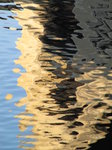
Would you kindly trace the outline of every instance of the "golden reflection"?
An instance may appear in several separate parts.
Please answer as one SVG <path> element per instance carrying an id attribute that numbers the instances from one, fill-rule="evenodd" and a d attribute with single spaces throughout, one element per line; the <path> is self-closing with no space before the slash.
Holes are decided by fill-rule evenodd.
<path id="1" fill-rule="evenodd" d="M 14 68 L 13 71 L 15 73 L 20 73 L 21 72 L 19 68 Z"/>
<path id="2" fill-rule="evenodd" d="M 44 34 L 44 29 L 43 22 L 47 22 L 47 18 L 41 18 L 41 13 L 44 14 L 46 13 L 46 8 L 41 5 L 37 3 L 21 1 L 22 2 L 18 2 L 24 10 L 16 10 L 14 11 L 17 15 L 16 19 L 22 27 L 22 34 L 21 38 L 17 42 L 17 47 L 22 53 L 19 59 L 14 61 L 16 64 L 20 64 L 26 71 L 25 73 L 21 73 L 21 77 L 18 78 L 18 85 L 22 87 L 26 90 L 27 96 L 19 101 L 15 106 L 20 107 L 26 104 L 26 111 L 14 117 L 21 119 L 19 121 L 19 128 L 21 132 L 21 135 L 18 136 L 20 139 L 24 137 L 25 139 L 21 141 L 21 146 L 23 149 L 34 150 L 62 150 L 67 143 L 69 146 L 69 150 L 72 150 L 72 145 L 68 144 L 73 142 L 73 135 L 70 134 L 66 125 L 68 123 L 63 120 L 58 120 L 64 115 L 60 113 L 55 115 L 49 115 L 50 112 L 53 113 L 60 111 L 59 105 L 55 103 L 54 99 L 49 95 L 51 89 L 56 88 L 56 83 L 59 83 L 64 79 L 60 78 L 55 78 L 55 75 L 51 72 L 46 71 L 43 66 L 43 60 L 51 60 L 52 55 L 48 53 L 42 52 L 42 48 L 47 46 L 40 41 L 39 36 Z M 62 65 L 62 69 L 66 68 L 66 65 L 62 59 L 61 61 L 61 57 L 54 55 L 53 59 L 55 63 L 59 63 Z M 27 135 L 21 136 L 31 125 L 32 129 L 32 133 Z M 44 63 L 47 69 L 53 69 L 49 62 Z M 58 40 L 62 40 L 62 38 L 57 38 Z M 15 72 L 19 72 L 16 68 Z M 33 146 L 26 146 L 30 144 Z M 30 139 L 28 143 L 27 139 Z M 46 3 L 42 5 L 47 5 Z"/>
<path id="3" fill-rule="evenodd" d="M 11 94 L 7 94 L 5 98 L 7 100 L 11 100 L 13 97 L 13 95 Z"/>

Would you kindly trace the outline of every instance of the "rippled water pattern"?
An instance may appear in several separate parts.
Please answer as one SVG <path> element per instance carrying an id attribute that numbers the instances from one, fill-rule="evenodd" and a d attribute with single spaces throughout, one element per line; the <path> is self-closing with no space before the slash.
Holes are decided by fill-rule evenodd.
<path id="1" fill-rule="evenodd" d="M 26 107 L 17 108 L 15 105 L 16 102 L 20 99 L 26 95 L 25 90 L 21 87 L 17 86 L 18 82 L 17 84 L 18 77 L 21 75 L 13 72 L 14 69 L 18 67 L 20 70 L 24 72 L 24 70 L 21 65 L 16 65 L 14 62 L 14 60 L 18 59 L 18 58 L 21 54 L 16 47 L 16 41 L 21 35 L 20 31 L 16 29 L 18 29 L 21 28 L 17 21 L 14 19 L 12 18 L 17 15 L 15 14 L 8 9 L 8 5 L 12 7 L 16 5 L 13 3 L 3 3 L 0 1 L 1 2 L 0 5 L 0 138 L 0 149 L 3 150 L 12 150 L 19 149 L 19 141 L 17 137 L 20 133 L 18 126 L 19 120 L 13 118 L 19 113 L 20 113 L 24 112 L 25 108 Z"/>
<path id="2" fill-rule="evenodd" d="M 101 147 L 108 145 L 108 150 L 111 150 L 112 144 L 111 140 L 112 128 L 112 77 L 112 4 L 111 0 L 68 0 L 39 0 L 41 1 L 35 0 L 0 0 L 0 84 L 0 137 L 0 150 L 72 150 L 101 149 Z"/>

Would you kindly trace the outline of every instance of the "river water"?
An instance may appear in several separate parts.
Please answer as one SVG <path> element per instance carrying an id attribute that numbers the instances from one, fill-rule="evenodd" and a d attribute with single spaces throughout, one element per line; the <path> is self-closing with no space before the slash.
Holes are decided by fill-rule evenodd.
<path id="1" fill-rule="evenodd" d="M 109 146 L 108 150 L 112 147 L 111 137 L 112 131 L 111 119 L 112 111 L 112 27 L 112 4 L 111 0 L 102 0 L 91 2 L 91 0 L 64 0 L 60 1 L 56 0 L 20 0 L 0 0 L 0 49 L 1 53 L 0 58 L 0 134 L 0 150 L 72 150 L 101 149 L 102 146 Z"/>

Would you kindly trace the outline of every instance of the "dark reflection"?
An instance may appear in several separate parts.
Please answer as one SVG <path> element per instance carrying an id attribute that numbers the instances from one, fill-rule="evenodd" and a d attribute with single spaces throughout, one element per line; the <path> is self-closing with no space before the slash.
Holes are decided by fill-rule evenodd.
<path id="1" fill-rule="evenodd" d="M 90 0 L 86 1 L 79 1 L 74 9 L 74 13 L 79 21 L 79 25 L 82 29 L 77 30 L 82 36 L 82 40 L 74 34 L 73 39 L 76 44 L 78 51 L 74 58 L 73 65 L 76 75 L 75 80 L 85 84 L 79 88 L 80 91 L 77 90 L 77 100 L 82 106 L 86 104 L 88 105 L 81 115 L 79 120 L 81 120 L 85 122 L 86 127 L 88 127 L 90 132 L 85 131 L 80 137 L 79 140 L 81 139 L 83 143 L 87 138 L 89 149 L 101 149 L 103 146 L 105 149 L 108 144 L 112 148 L 112 142 L 110 139 L 110 135 L 112 134 L 111 127 L 112 98 L 111 94 L 112 92 L 112 81 L 111 83 L 112 76 L 111 67 L 112 55 L 111 50 L 112 46 L 111 31 L 112 31 L 110 23 L 111 18 L 110 14 L 111 6 L 111 2 L 102 0 L 91 2 Z M 82 73 L 83 74 L 77 73 L 77 69 Z M 80 149 L 80 146 L 77 146 L 77 149 Z M 82 11 L 84 17 L 82 19 Z M 82 138 L 85 134 L 85 139 Z M 90 144 L 94 142 L 96 144 Z"/>
<path id="2" fill-rule="evenodd" d="M 42 67 L 44 67 L 47 71 L 52 72 L 54 76 L 52 78 L 56 85 L 56 88 L 51 89 L 50 92 L 49 96 L 55 100 L 55 103 L 59 105 L 60 109 L 60 111 L 57 110 L 53 112 L 48 112 L 50 116 L 51 115 L 63 114 L 63 117 L 57 118 L 60 120 L 69 121 L 73 121 L 73 125 L 67 126 L 70 128 L 74 126 L 75 123 L 75 126 L 81 125 L 83 124 L 79 122 L 79 124 L 74 120 L 82 113 L 83 108 L 70 108 L 70 107 L 75 105 L 76 101 L 76 97 L 75 92 L 77 87 L 83 85 L 78 82 L 74 82 L 74 76 L 73 71 L 71 67 L 72 59 L 73 55 L 77 52 L 76 47 L 72 39 L 71 38 L 71 34 L 75 31 L 73 30 L 82 29 L 77 25 L 78 21 L 75 18 L 74 13 L 73 15 L 72 11 L 74 7 L 74 0 L 68 1 L 70 2 L 66 1 L 62 0 L 63 1 L 56 0 L 58 1 L 50 1 L 46 7 L 46 14 L 42 15 L 43 18 L 47 18 L 47 20 L 44 24 L 44 35 L 40 37 L 41 41 L 43 42 L 44 46 L 42 49 L 42 51 L 44 55 L 43 57 L 41 56 L 39 60 L 43 61 L 42 62 Z M 49 57 L 44 57 L 46 53 L 52 54 L 50 60 Z M 78 133 L 74 131 L 72 131 L 71 135 L 77 135 Z M 82 38 L 80 34 L 77 33 L 78 37 Z M 50 66 L 50 67 L 46 65 L 47 64 L 51 65 Z M 58 80 L 60 80 L 59 84 Z M 58 61 L 59 58 L 59 63 Z"/>
<path id="3" fill-rule="evenodd" d="M 93 150 L 102 149 L 102 146 L 104 150 L 105 148 L 106 149 L 108 145 L 108 149 L 111 150 L 112 146 L 112 142 L 111 138 L 112 134 L 112 121 L 111 123 L 107 125 L 103 124 L 105 125 L 99 125 L 100 127 L 99 126 L 100 130 L 103 126 L 103 130 L 102 128 L 103 132 L 105 129 L 105 127 L 108 127 L 108 129 L 106 129 L 107 134 L 105 138 L 97 141 L 97 143 L 89 145 L 92 147 L 88 149 L 91 150 Z"/>
<path id="4" fill-rule="evenodd" d="M 76 87 L 80 85 L 78 82 L 74 82 L 74 77 L 71 66 L 71 59 L 76 52 L 76 47 L 73 42 L 71 38 L 71 34 L 72 34 L 74 30 L 79 29 L 77 25 L 77 21 L 74 16 L 72 12 L 74 5 L 74 1 L 72 0 L 68 2 L 69 1 L 60 1 L 56 0 L 58 1 L 50 1 L 46 7 L 46 14 L 42 15 L 43 18 L 47 18 L 47 20 L 44 24 L 44 35 L 39 37 L 40 38 L 44 45 L 43 50 L 44 57 L 46 53 L 52 54 L 51 59 L 47 58 L 45 58 L 41 56 L 40 59 L 43 63 L 42 62 L 42 67 L 43 67 L 54 74 L 54 78 L 58 80 L 60 79 L 61 82 L 56 84 L 57 88 L 58 89 L 52 89 L 50 95 L 51 93 L 52 98 L 56 100 L 56 103 L 60 104 L 61 107 L 67 107 L 66 105 L 67 101 L 69 104 L 70 102 L 74 104 L 76 100 L 75 99 L 75 92 Z M 50 67 L 46 65 L 48 62 L 50 65 Z M 56 56 L 58 56 L 56 61 Z M 59 63 L 58 61 L 59 58 Z"/>
<path id="5" fill-rule="evenodd" d="M 76 48 L 71 38 L 71 35 L 76 27 L 78 30 L 77 21 L 74 16 L 72 12 L 73 6 L 74 1 L 72 0 L 70 1 L 50 1 L 47 7 L 46 6 L 46 11 L 47 13 L 42 17 L 47 18 L 48 21 L 44 24 L 44 28 L 45 28 L 44 32 L 44 36 L 40 36 L 40 37 L 44 44 L 48 46 L 48 49 L 47 47 L 43 47 L 43 51 L 46 52 L 58 55 L 59 56 L 61 56 L 62 60 L 69 60 L 76 52 Z"/>

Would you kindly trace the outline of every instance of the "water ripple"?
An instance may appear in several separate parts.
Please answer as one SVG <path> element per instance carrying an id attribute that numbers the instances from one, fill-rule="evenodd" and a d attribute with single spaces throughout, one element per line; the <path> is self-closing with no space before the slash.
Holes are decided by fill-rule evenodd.
<path id="1" fill-rule="evenodd" d="M 0 48 L 0 95 L 0 137 L 1 135 L 0 144 L 0 149 L 5 150 L 9 149 L 7 150 L 19 149 L 19 140 L 16 138 L 20 131 L 19 132 L 18 125 L 18 120 L 13 117 L 26 109 L 23 107 L 20 108 L 22 109 L 18 109 L 15 105 L 15 101 L 16 102 L 20 99 L 26 95 L 24 89 L 18 86 L 17 85 L 17 80 L 20 75 L 13 72 L 13 69 L 17 67 L 17 66 L 14 62 L 14 60 L 18 58 L 20 56 L 20 52 L 17 50 L 15 42 L 21 35 L 21 33 L 16 30 L 14 31 L 11 30 L 13 28 L 18 29 L 16 28 L 20 28 L 20 27 L 17 21 L 13 19 L 11 19 L 17 15 L 12 12 L 9 10 L 14 9 L 18 7 L 12 2 L 11 3 L 7 3 L 11 1 L 6 1 L 4 4 L 4 1 L 0 1 Z M 7 30 L 6 26 L 10 29 L 10 30 Z"/>
<path id="2" fill-rule="evenodd" d="M 0 35 L 4 35 L 0 39 L 1 52 L 0 59 L 1 64 L 0 67 L 1 72 L 0 79 L 1 83 L 0 90 L 1 101 L 0 106 L 1 114 L 0 131 L 2 138 L 0 142 L 0 147 L 4 150 L 8 149 L 15 150 L 13 149 L 42 150 L 61 150 L 96 149 L 98 148 L 100 141 L 103 145 L 108 140 L 112 132 L 111 130 L 112 98 L 112 68 L 111 64 L 112 60 L 111 44 L 112 46 L 111 33 L 111 8 L 112 8 L 110 0 L 101 0 L 92 2 L 89 0 L 75 0 L 49 1 L 41 1 L 31 0 L 27 1 L 23 0 L 14 2 L 6 0 L 4 3 L 0 0 Z M 104 142 L 98 140 L 105 138 Z M 6 126 L 7 123 L 10 126 Z"/>

